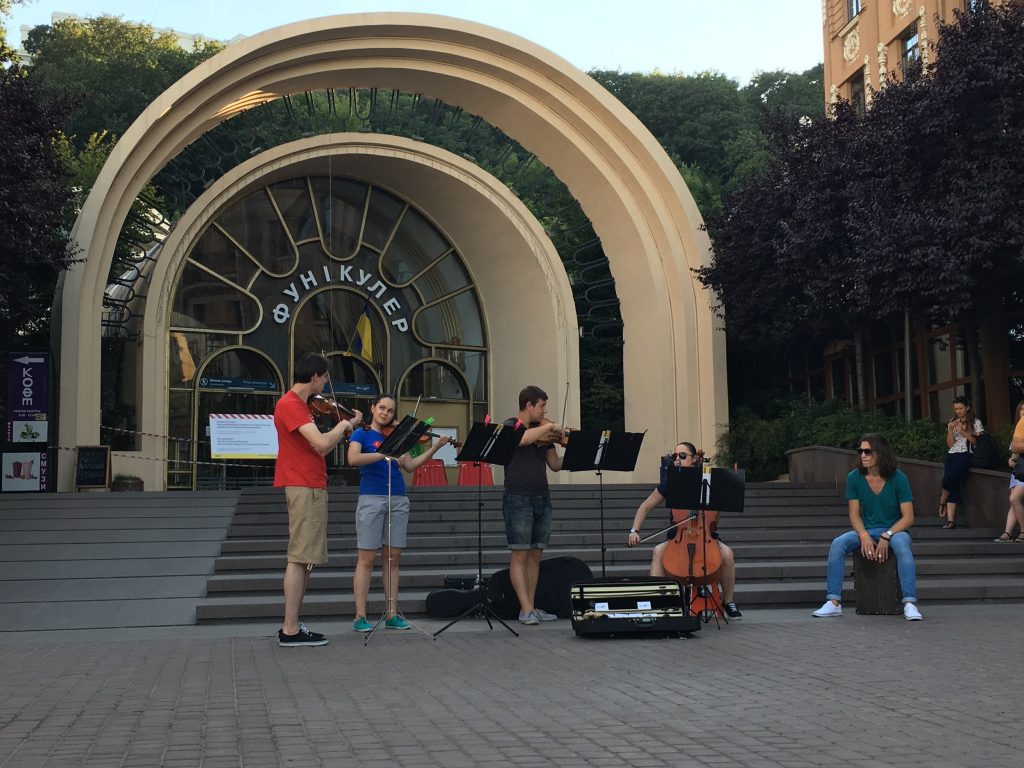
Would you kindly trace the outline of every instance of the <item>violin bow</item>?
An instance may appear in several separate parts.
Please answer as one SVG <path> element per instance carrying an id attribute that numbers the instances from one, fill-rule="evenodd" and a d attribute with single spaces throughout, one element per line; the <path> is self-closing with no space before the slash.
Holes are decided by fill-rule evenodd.
<path id="1" fill-rule="evenodd" d="M 679 526 L 689 522 L 692 520 L 696 520 L 697 516 L 692 514 L 690 517 L 672 524 L 665 528 L 649 535 L 639 540 L 638 544 L 646 542 L 656 537 L 663 535 Z"/>
<path id="2" fill-rule="evenodd" d="M 327 382 L 330 387 L 332 397 L 330 401 L 334 408 L 336 416 L 339 422 L 344 421 L 336 399 L 336 395 L 330 373 L 330 360 L 323 349 L 322 349 L 320 354 L 328 360 L 328 366 L 326 373 Z"/>

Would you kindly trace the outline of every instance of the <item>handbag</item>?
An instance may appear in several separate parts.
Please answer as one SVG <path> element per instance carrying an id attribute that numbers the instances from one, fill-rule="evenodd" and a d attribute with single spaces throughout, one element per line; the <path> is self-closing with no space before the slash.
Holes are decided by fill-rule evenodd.
<path id="1" fill-rule="evenodd" d="M 977 435 L 975 444 L 971 448 L 971 457 L 970 461 L 972 467 L 983 469 L 995 469 L 999 467 L 1001 458 L 999 447 L 992 436 L 985 432 Z"/>

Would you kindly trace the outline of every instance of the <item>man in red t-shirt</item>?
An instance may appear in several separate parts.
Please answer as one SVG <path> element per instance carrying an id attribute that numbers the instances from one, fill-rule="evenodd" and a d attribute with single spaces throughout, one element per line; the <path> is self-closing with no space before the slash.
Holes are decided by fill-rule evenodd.
<path id="1" fill-rule="evenodd" d="M 362 416 L 358 410 L 350 421 L 341 420 L 328 432 L 322 434 L 315 424 L 308 405 L 309 398 L 321 393 L 328 378 L 328 361 L 324 356 L 309 352 L 301 358 L 295 368 L 292 388 L 275 404 L 274 421 L 278 436 L 278 453 L 275 468 L 274 487 L 284 487 L 289 516 L 289 532 L 288 559 L 284 579 L 285 616 L 278 637 L 280 646 L 320 646 L 328 643 L 324 635 L 310 631 L 299 620 L 301 606 L 313 566 L 327 562 L 327 474 L 324 456 L 361 422 Z"/>

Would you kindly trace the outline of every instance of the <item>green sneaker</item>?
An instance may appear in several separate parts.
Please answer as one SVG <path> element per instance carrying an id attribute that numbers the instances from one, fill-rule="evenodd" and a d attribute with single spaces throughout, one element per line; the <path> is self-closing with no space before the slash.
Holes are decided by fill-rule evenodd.
<path id="1" fill-rule="evenodd" d="M 364 633 L 372 631 L 373 625 L 369 623 L 365 616 L 361 616 L 354 621 L 353 628 L 354 631 Z"/>
<path id="2" fill-rule="evenodd" d="M 411 629 L 412 625 L 399 615 L 395 615 L 385 621 L 385 626 L 390 629 L 405 630 Z"/>

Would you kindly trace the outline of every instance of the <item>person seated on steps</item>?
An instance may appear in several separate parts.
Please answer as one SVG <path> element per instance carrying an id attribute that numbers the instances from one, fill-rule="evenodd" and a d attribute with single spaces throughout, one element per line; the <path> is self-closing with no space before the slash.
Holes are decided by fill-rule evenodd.
<path id="1" fill-rule="evenodd" d="M 911 548 L 911 539 L 908 531 L 915 521 L 911 489 L 906 475 L 897 468 L 895 453 L 881 434 L 872 433 L 862 436 L 858 447 L 859 465 L 847 475 L 846 496 L 852 529 L 833 539 L 828 556 L 826 602 L 811 615 L 815 617 L 838 617 L 842 615 L 841 598 L 846 556 L 859 549 L 866 559 L 882 563 L 895 554 L 904 604 L 904 618 L 910 622 L 923 619 L 917 606 L 916 589 L 916 568 Z"/>

